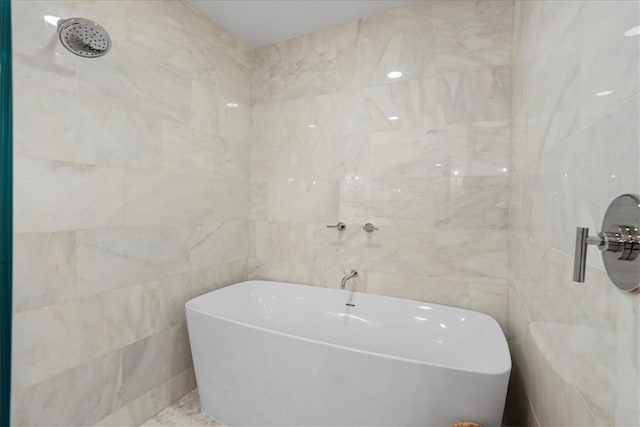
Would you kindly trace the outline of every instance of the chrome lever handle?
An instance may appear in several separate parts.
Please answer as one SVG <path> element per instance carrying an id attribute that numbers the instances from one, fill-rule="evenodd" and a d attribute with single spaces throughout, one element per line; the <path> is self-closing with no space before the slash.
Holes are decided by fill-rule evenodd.
<path id="1" fill-rule="evenodd" d="M 330 228 L 336 228 L 340 231 L 342 231 L 346 229 L 346 224 L 342 222 L 339 222 L 335 225 L 328 225 L 325 227 Z"/>
<path id="2" fill-rule="evenodd" d="M 587 252 L 588 245 L 596 245 L 601 252 L 620 253 L 617 259 L 633 261 L 637 258 L 640 251 L 640 236 L 635 228 L 627 226 L 618 226 L 616 231 L 599 232 L 597 236 L 589 236 L 589 229 L 585 227 L 577 227 L 573 280 L 580 283 L 584 282 L 585 276 Z"/>
<path id="3" fill-rule="evenodd" d="M 575 253 L 573 275 L 573 281 L 583 283 L 585 278 L 587 251 L 587 240 L 589 229 L 585 227 L 577 227 L 576 234 Z"/>
<path id="4" fill-rule="evenodd" d="M 576 232 L 576 240 L 574 264 L 573 281 L 583 283 L 585 279 L 586 264 L 587 256 L 587 249 L 588 245 L 597 245 L 600 250 L 606 250 L 605 238 L 603 233 L 601 233 L 597 236 L 589 236 L 589 228 L 585 227 L 577 227 Z"/>
<path id="5" fill-rule="evenodd" d="M 574 262 L 573 281 L 583 283 L 585 279 L 587 252 L 589 233 L 589 228 L 585 227 L 577 227 L 576 232 L 575 257 Z"/>
<path id="6" fill-rule="evenodd" d="M 595 236 L 589 236 L 589 228 L 577 227 L 573 279 L 577 282 L 584 282 L 588 244 L 596 245 L 601 252 L 603 263 L 606 271 L 613 284 L 621 290 L 640 294 L 640 196 L 633 194 L 624 194 L 615 198 L 609 205 L 605 213 L 600 233 Z"/>

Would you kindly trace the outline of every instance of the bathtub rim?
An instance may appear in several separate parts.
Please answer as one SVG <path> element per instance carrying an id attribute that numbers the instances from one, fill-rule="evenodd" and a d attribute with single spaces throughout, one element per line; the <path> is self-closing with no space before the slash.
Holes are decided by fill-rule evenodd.
<path id="1" fill-rule="evenodd" d="M 209 312 L 193 307 L 192 302 L 202 296 L 212 293 L 229 286 L 239 285 L 244 283 L 253 282 L 283 283 L 292 285 L 307 286 L 316 288 L 316 286 L 290 282 L 263 280 L 248 280 L 233 284 L 207 292 L 191 299 L 185 303 L 185 311 L 190 311 L 198 313 L 202 315 L 256 330 L 281 336 L 293 339 L 297 339 L 314 344 L 323 345 L 360 354 L 376 357 L 386 358 L 416 365 L 429 366 L 457 371 L 463 373 L 467 373 L 492 376 L 499 376 L 511 373 L 512 367 L 511 353 L 504 332 L 496 320 L 492 316 L 472 310 L 449 306 L 441 304 L 375 294 L 371 294 L 360 292 L 353 292 L 357 294 L 371 295 L 405 301 L 410 301 L 422 304 L 427 304 L 460 310 L 464 310 L 479 314 L 490 318 L 498 327 L 502 334 L 507 351 L 509 355 L 506 360 L 507 364 L 504 369 L 496 372 L 471 369 L 465 369 L 440 363 L 430 362 L 382 353 L 345 346 L 324 341 L 300 336 L 254 325 Z"/>

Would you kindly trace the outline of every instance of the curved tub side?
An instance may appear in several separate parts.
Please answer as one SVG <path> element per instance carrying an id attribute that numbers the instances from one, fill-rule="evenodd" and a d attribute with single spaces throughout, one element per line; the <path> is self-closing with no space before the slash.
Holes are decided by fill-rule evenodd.
<path id="1" fill-rule="evenodd" d="M 229 426 L 242 425 L 336 425 L 449 425 L 455 422 L 472 420 L 486 426 L 500 426 L 509 373 L 489 375 L 459 371 L 359 352 L 248 327 L 187 309 L 187 321 L 196 376 L 203 410 Z"/>
<path id="2" fill-rule="evenodd" d="M 481 313 L 450 307 L 416 301 L 359 293 L 351 294 L 342 290 L 331 289 L 277 282 L 249 281 L 232 285 L 200 296 L 186 303 L 186 308 L 199 311 L 210 316 L 264 330 L 327 344 L 439 366 L 480 373 L 498 374 L 511 370 L 511 363 L 506 339 L 495 319 Z M 351 295 L 356 306 L 345 308 L 345 302 Z M 431 338 L 427 339 L 407 339 L 408 336 Z M 459 348 L 463 341 L 468 349 Z"/>

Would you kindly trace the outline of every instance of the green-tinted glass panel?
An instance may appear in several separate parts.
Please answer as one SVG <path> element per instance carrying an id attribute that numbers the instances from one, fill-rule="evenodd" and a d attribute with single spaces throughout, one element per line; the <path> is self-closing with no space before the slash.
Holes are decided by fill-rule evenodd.
<path id="1" fill-rule="evenodd" d="M 0 426 L 8 426 L 10 419 L 11 341 L 12 301 L 12 76 L 11 47 L 11 25 L 10 0 L 0 0 Z"/>

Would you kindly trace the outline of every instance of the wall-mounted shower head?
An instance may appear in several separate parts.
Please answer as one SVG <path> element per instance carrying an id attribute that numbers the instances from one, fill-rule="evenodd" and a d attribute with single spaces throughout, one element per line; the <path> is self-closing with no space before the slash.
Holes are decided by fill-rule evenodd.
<path id="1" fill-rule="evenodd" d="M 106 30 L 98 24 L 92 21 L 82 18 L 71 18 L 67 19 L 60 19 L 57 23 L 57 30 L 58 36 L 62 44 L 71 52 L 79 56 L 89 58 L 95 58 L 103 56 L 108 53 L 111 47 L 111 40 Z"/>

